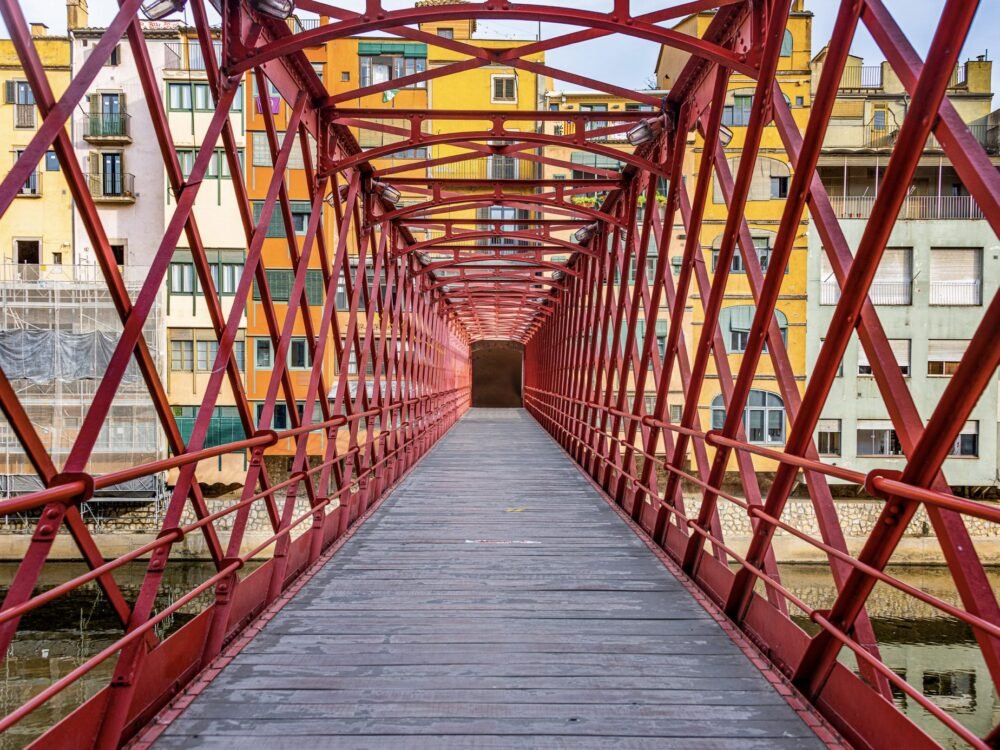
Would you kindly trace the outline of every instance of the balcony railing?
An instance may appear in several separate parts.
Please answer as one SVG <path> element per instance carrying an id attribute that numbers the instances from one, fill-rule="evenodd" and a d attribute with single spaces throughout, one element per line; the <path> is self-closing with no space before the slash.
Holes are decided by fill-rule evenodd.
<path id="1" fill-rule="evenodd" d="M 130 115 L 124 112 L 119 113 L 103 113 L 86 116 L 84 124 L 84 140 L 115 141 L 130 141 Z"/>
<path id="2" fill-rule="evenodd" d="M 880 89 L 882 85 L 882 68 L 879 64 L 878 66 L 851 66 L 844 69 L 842 74 L 839 89 Z"/>
<path id="3" fill-rule="evenodd" d="M 107 291 L 107 284 L 101 268 L 96 263 L 85 265 L 61 264 L 9 264 L 0 264 L 0 286 L 22 286 L 24 282 L 38 282 L 38 286 L 62 288 L 85 286 Z M 119 266 L 118 268 L 128 290 L 138 289 L 149 274 L 149 266 Z"/>
<path id="4" fill-rule="evenodd" d="M 14 104 L 15 120 L 15 128 L 35 128 L 35 104 Z"/>
<path id="5" fill-rule="evenodd" d="M 37 170 L 32 172 L 29 177 L 19 191 L 19 195 L 26 196 L 36 196 L 41 194 L 41 173 Z"/>
<path id="6" fill-rule="evenodd" d="M 114 172 L 96 173 L 90 173 L 86 175 L 90 192 L 94 198 L 100 200 L 135 201 L 134 184 L 134 175 L 129 173 Z"/>
<path id="7" fill-rule="evenodd" d="M 585 129 L 587 133 L 606 129 L 612 127 L 629 125 L 633 123 L 625 121 L 598 121 L 592 120 L 585 123 Z M 606 134 L 597 136 L 586 135 L 587 139 L 592 142 L 603 143 L 627 143 L 626 133 L 624 132 Z M 568 120 L 564 123 L 556 124 L 556 134 L 573 135 L 576 133 L 576 121 Z"/>
<path id="8" fill-rule="evenodd" d="M 868 296 L 872 303 L 876 305 L 910 305 L 912 301 L 912 280 L 908 281 L 874 281 L 871 285 Z M 832 280 L 821 283 L 821 297 L 820 304 L 825 305 L 834 305 L 839 301 L 841 294 L 840 288 L 836 281 Z"/>
<path id="9" fill-rule="evenodd" d="M 200 45 L 197 40 L 190 39 L 187 44 L 187 63 L 185 64 L 184 46 L 183 42 L 168 42 L 165 46 L 165 59 L 164 68 L 170 70 L 181 70 L 202 71 L 206 70 L 205 59 Z M 221 64 L 222 43 L 219 39 L 213 42 L 213 47 L 217 63 Z"/>
<path id="10" fill-rule="evenodd" d="M 930 283 L 930 303 L 934 305 L 977 306 L 982 304 L 982 285 L 980 280 L 958 281 L 932 281 Z"/>
<path id="11" fill-rule="evenodd" d="M 971 196 L 935 196 L 910 196 L 905 199 L 898 216 L 902 220 L 963 220 L 980 220 L 984 218 L 982 211 Z M 870 196 L 830 196 L 831 204 L 838 218 L 853 219 L 866 219 L 870 217 L 876 197 Z"/>
<path id="12" fill-rule="evenodd" d="M 433 178 L 489 179 L 531 179 L 535 178 L 534 163 L 521 159 L 477 159 L 467 161 L 438 165 L 431 168 Z"/>

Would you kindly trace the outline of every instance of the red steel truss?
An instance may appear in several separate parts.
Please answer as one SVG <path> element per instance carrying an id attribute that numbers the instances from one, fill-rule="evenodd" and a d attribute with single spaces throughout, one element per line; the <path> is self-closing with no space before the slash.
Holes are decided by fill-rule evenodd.
<path id="1" fill-rule="evenodd" d="M 525 343 L 525 406 L 587 472 L 692 579 L 851 743 L 866 747 L 922 747 L 933 741 L 892 704 L 892 688 L 903 692 L 960 739 L 976 747 L 998 746 L 1000 731 L 980 739 L 884 664 L 865 606 L 875 584 L 887 585 L 970 626 L 995 684 L 1000 683 L 1000 610 L 966 526 L 967 517 L 1000 523 L 997 507 L 954 496 L 940 469 L 950 446 L 1000 364 L 1000 300 L 991 300 L 933 414 L 920 415 L 867 293 L 929 134 L 934 134 L 995 232 L 1000 231 L 1000 176 L 944 94 L 979 2 L 947 0 L 926 61 L 920 59 L 880 0 L 842 0 L 805 132 L 800 133 L 774 78 L 790 5 L 788 0 L 690 0 L 634 16 L 627 0 L 601 11 L 493 1 L 390 10 L 371 0 L 360 13 L 315 0 L 295 4 L 328 20 L 298 33 L 245 0 L 221 0 L 222 65 L 216 64 L 207 3 L 189 0 L 216 107 L 189 174 L 182 173 L 139 18 L 140 0 L 120 0 L 120 9 L 63 95 L 54 96 L 17 0 L 0 0 L 0 9 L 43 119 L 29 146 L 0 183 L 1 216 L 48 149 L 54 148 L 123 326 L 120 339 L 64 466 L 47 453 L 6 375 L 0 370 L 0 407 L 45 488 L 0 504 L 0 514 L 31 511 L 38 515 L 29 547 L 0 608 L 0 645 L 5 654 L 24 615 L 89 582 L 97 582 L 123 625 L 121 638 L 0 720 L 2 732 L 106 662 L 115 664 L 106 686 L 37 741 L 37 747 L 119 746 L 135 735 L 185 683 L 219 666 L 219 652 L 314 563 L 325 559 L 470 404 L 470 343 L 507 338 Z M 123 35 L 136 62 L 175 205 L 141 291 L 131 300 L 64 124 Z M 844 65 L 860 23 L 867 27 L 912 100 L 859 247 L 849 249 L 816 170 Z M 393 110 L 389 126 L 385 109 L 341 107 L 364 96 L 495 64 L 580 85 L 654 107 L 654 112 L 599 113 Z M 182 233 L 187 240 L 219 347 L 191 436 L 184 442 L 142 331 Z M 856 330 L 907 458 L 903 471 L 858 472 L 820 462 L 812 437 L 849 339 Z M 807 206 L 842 291 L 808 385 L 800 392 L 775 315 L 785 268 Z M 325 89 L 302 50 L 373 30 L 459 52 L 463 60 L 334 96 Z M 689 63 L 664 100 L 533 61 L 533 55 L 613 34 L 664 44 L 691 54 Z M 156 540 L 108 561 L 78 511 L 96 489 L 173 469 L 180 470 Z M 96 477 L 85 472 L 102 424 L 131 361 L 142 374 L 170 449 L 170 457 Z M 220 138 L 228 161 L 247 249 L 245 270 L 228 313 L 221 306 L 192 206 Z M 228 110 L 246 76 L 276 88 L 291 114 L 281 137 L 269 107 L 262 112 L 274 168 L 258 218 L 254 219 Z M 762 270 L 744 213 L 764 129 L 775 127 L 794 172 L 768 268 Z M 947 603 L 884 572 L 909 521 L 919 507 L 926 508 L 962 604 Z M 837 591 L 833 606 L 819 609 L 782 585 L 771 542 L 781 530 L 827 555 Z M 232 349 L 254 283 L 277 362 L 259 417 L 252 408 Z M 423 32 L 415 24 L 460 19 L 552 22 L 576 29 L 552 38 L 499 50 Z M 763 354 L 769 357 L 790 424 L 784 451 L 748 443 L 742 416 Z M 737 373 L 730 368 L 719 324 L 732 258 L 739 249 L 757 309 Z M 153 607 L 174 545 L 190 534 L 203 535 L 217 572 L 167 607 Z M 854 482 L 885 505 L 861 552 L 850 554 L 827 477 Z M 241 498 L 211 512 L 197 484 L 198 461 L 244 450 L 249 462 Z M 742 157 L 731 175 L 721 140 L 722 103 L 734 72 L 757 81 Z M 283 219 L 294 279 L 285 316 L 274 307 L 262 254 L 267 226 L 277 210 Z M 35 594 L 39 576 L 63 527 L 72 537 L 89 571 Z M 714 177 L 729 211 L 714 274 L 704 264 L 701 231 Z M 246 438 L 206 449 L 210 418 L 225 385 L 233 392 Z M 504 179 L 431 177 L 436 168 L 510 156 L 532 173 Z M 305 164 L 312 211 L 305 236 L 295 236 L 286 172 L 295 149 Z M 286 356 L 297 320 L 302 322 L 313 364 L 304 394 L 293 387 Z M 816 516 L 820 537 L 795 527 L 782 513 L 801 471 Z M 755 528 L 750 545 L 739 550 L 721 534 L 720 502 L 741 507 Z M 722 429 L 704 429 L 698 399 L 709 376 L 718 380 L 727 415 Z M 162 641 L 155 627 L 204 593 L 215 598 L 197 617 Z M 264 506 L 274 534 L 254 550 L 241 552 L 252 510 Z M 269 476 L 262 457 L 280 441 L 294 447 L 290 474 L 280 482 Z M 620 160 L 621 170 L 582 166 L 548 154 L 551 146 Z M 704 10 L 718 11 L 701 39 L 662 25 Z M 147 566 L 139 594 L 130 602 L 115 580 L 124 565 L 137 561 Z M 382 168 L 374 163 L 399 151 L 448 145 L 446 154 Z M 645 121 L 653 137 L 629 152 L 606 144 Z M 703 140 L 696 181 L 682 181 L 692 132 Z M 350 128 L 385 133 L 392 144 L 361 151 Z M 685 340 L 683 311 L 696 304 L 704 315 L 698 340 Z M 680 422 L 667 419 L 668 395 L 676 380 L 684 399 Z M 307 268 L 322 271 L 324 299 L 307 299 Z M 754 469 L 755 455 L 779 466 L 766 491 Z M 541 180 L 545 166 L 581 171 L 587 179 Z M 514 219 L 474 216 L 493 205 L 520 211 Z M 273 430 L 275 406 L 286 404 L 292 428 Z M 269 561 L 247 576 L 239 571 L 250 558 L 269 550 Z M 735 466 L 742 494 L 722 488 L 728 468 Z M 459 123 L 454 131 L 430 132 L 428 120 Z M 847 649 L 858 660 L 857 674 L 836 660 Z M 346 289 L 350 312 L 335 310 L 338 285 Z M 386 183 L 408 195 L 404 205 L 388 199 Z M 809 634 L 790 618 L 791 609 L 812 621 Z M 662 353 L 655 332 L 657 318 L 668 324 Z M 322 455 L 310 458 L 310 439 L 321 439 Z M 702 489 L 696 500 L 681 493 L 684 484 Z M 335 365 L 353 358 L 359 375 Z M 309 510 L 296 516 L 296 500 L 305 497 Z M 508 126 L 535 121 L 535 132 Z"/>

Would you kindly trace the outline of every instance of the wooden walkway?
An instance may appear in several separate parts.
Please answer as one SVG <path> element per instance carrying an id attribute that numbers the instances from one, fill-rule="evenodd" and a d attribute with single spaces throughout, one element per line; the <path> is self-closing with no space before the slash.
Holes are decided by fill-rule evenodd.
<path id="1" fill-rule="evenodd" d="M 475 409 L 452 430 L 333 558 L 159 737 L 156 748 L 263 748 L 267 750 L 311 750 L 315 748 L 658 748 L 821 748 L 823 744 L 697 603 L 594 490 L 532 418 L 522 410 Z"/>

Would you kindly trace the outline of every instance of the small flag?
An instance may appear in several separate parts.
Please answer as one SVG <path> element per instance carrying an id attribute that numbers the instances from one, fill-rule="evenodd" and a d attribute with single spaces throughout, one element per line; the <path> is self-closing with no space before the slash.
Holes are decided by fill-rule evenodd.
<path id="1" fill-rule="evenodd" d="M 383 102 L 387 103 L 393 100 L 400 90 L 397 89 L 389 89 L 383 93 Z"/>

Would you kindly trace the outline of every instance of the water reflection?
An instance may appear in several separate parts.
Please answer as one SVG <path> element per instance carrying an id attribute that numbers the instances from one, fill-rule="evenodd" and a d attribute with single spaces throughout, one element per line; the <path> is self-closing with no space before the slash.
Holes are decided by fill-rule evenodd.
<path id="1" fill-rule="evenodd" d="M 984 736 L 1000 719 L 1000 701 L 984 661 L 968 627 L 880 583 L 872 594 L 870 612 L 885 663 L 975 733 Z M 89 585 L 26 616 L 4 663 L 0 696 L 0 712 L 5 715 L 107 646 L 122 633 L 115 616 L 95 585 Z M 0 750 L 23 748 L 43 730 L 69 713 L 106 684 L 114 663 L 113 657 L 0 737 Z M 814 607 L 829 607 L 835 597 L 827 568 L 819 565 L 781 565 L 782 582 Z M 163 608 L 215 573 L 210 563 L 185 563 L 170 565 L 156 607 Z M 958 603 L 947 569 L 907 567 L 889 571 L 895 576 L 949 602 Z M 901 692 L 895 698 L 901 709 L 943 745 L 962 747 L 952 734 Z M 213 595 L 208 592 L 162 623 L 158 633 L 161 637 L 176 630 L 210 603 Z M 85 570 L 76 564 L 49 563 L 43 571 L 39 588 L 44 591 Z M 115 575 L 130 602 L 136 596 L 145 567 L 139 563 Z M 17 566 L 12 563 L 0 563 L 0 587 L 6 588 Z M 990 573 L 994 586 L 1000 589 L 1000 569 Z M 815 626 L 804 618 L 795 618 L 804 629 L 815 630 Z M 851 654 L 841 658 L 856 669 Z M 240 573 L 247 574 L 257 566 L 248 566 Z"/>

